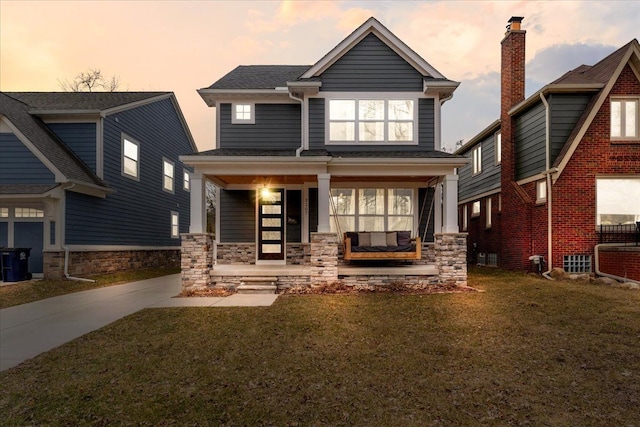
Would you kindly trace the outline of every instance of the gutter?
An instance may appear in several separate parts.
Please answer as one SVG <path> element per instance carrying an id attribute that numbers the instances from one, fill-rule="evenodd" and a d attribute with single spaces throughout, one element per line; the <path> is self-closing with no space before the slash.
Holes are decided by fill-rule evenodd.
<path id="1" fill-rule="evenodd" d="M 300 157 L 301 153 L 305 148 L 304 138 L 305 134 L 305 116 L 304 99 L 294 96 L 292 92 L 289 91 L 288 94 L 290 98 L 294 100 L 299 102 L 301 107 L 301 142 L 300 140 L 301 145 L 296 150 L 296 157 Z"/>
<path id="2" fill-rule="evenodd" d="M 606 273 L 601 272 L 599 269 L 599 249 L 602 247 L 610 247 L 617 246 L 615 247 L 626 246 L 631 246 L 631 244 L 608 243 L 606 244 L 599 244 L 594 247 L 595 267 L 595 272 L 598 276 L 602 276 L 614 279 L 619 281 L 640 284 L 640 281 L 635 280 L 623 277 L 613 275 Z"/>
<path id="3" fill-rule="evenodd" d="M 544 93 L 540 92 L 539 96 L 545 107 L 545 161 L 546 171 L 542 174 L 546 175 L 547 208 L 547 246 L 548 270 L 541 275 L 549 280 L 553 280 L 549 274 L 550 274 L 553 268 L 552 224 L 552 188 L 550 164 L 550 110 L 549 105 L 544 95 Z"/>

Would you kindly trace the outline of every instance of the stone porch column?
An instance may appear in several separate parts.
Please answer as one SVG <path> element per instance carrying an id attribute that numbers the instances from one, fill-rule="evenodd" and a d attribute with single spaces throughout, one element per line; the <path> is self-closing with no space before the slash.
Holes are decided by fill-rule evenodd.
<path id="1" fill-rule="evenodd" d="M 448 285 L 467 286 L 467 259 L 466 255 L 467 249 L 467 239 L 468 233 L 436 233 L 434 237 L 436 242 L 434 246 L 435 252 L 436 263 L 439 273 L 439 283 Z"/>
<path id="2" fill-rule="evenodd" d="M 183 292 L 185 291 L 205 288 L 212 283 L 210 274 L 213 267 L 213 252 L 212 248 L 213 242 L 213 234 L 209 233 L 185 233 L 181 235 L 181 279 Z"/>
<path id="3" fill-rule="evenodd" d="M 315 233 L 311 233 L 311 287 L 318 286 L 325 284 L 329 284 L 338 280 L 338 238 L 335 233 L 324 233 L 319 232 Z"/>
<path id="4" fill-rule="evenodd" d="M 318 233 L 326 233 L 330 232 L 330 174 L 318 174 L 318 229 L 317 227 Z"/>

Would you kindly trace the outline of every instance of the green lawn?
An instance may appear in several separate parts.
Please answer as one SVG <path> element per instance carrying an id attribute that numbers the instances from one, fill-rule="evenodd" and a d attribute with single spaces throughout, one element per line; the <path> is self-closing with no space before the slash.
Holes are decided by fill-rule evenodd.
<path id="1" fill-rule="evenodd" d="M 108 286 L 157 277 L 172 274 L 176 274 L 180 272 L 180 268 L 160 268 L 156 269 L 143 269 L 131 271 L 126 271 L 89 277 L 96 282 L 91 282 L 64 280 L 34 280 L 10 284 L 6 284 L 0 287 L 0 309 L 66 294 Z"/>
<path id="2" fill-rule="evenodd" d="M 472 426 L 477 425 L 640 426 L 640 292 L 572 282 L 551 282 L 535 277 L 492 270 L 472 270 L 469 284 L 485 292 L 422 295 L 390 294 L 282 296 L 269 308 L 189 308 L 144 310 L 0 374 L 0 425 L 187 425 L 194 426 L 213 425 L 306 425 Z"/>

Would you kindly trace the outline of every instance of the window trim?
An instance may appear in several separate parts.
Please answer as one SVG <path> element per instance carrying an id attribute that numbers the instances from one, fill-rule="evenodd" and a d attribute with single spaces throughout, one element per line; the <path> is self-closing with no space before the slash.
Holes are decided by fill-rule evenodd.
<path id="1" fill-rule="evenodd" d="M 477 146 L 473 148 L 471 152 L 472 162 L 472 176 L 479 175 L 482 171 L 482 144 L 478 144 Z"/>
<path id="2" fill-rule="evenodd" d="M 640 96 L 612 96 L 609 103 L 610 109 L 610 119 L 609 123 L 610 127 L 610 140 L 612 141 L 623 142 L 636 141 L 640 140 Z M 635 103 L 636 107 L 635 108 L 636 112 L 635 117 L 635 135 L 629 136 L 626 135 L 626 116 L 625 112 L 627 103 Z M 621 102 L 621 108 L 620 122 L 621 136 L 612 136 L 613 127 L 613 123 L 612 106 L 614 102 Z"/>
<path id="3" fill-rule="evenodd" d="M 501 131 L 499 131 L 494 134 L 494 142 L 495 160 L 495 164 L 496 166 L 501 164 L 501 144 L 502 146 L 501 137 Z"/>
<path id="4" fill-rule="evenodd" d="M 162 159 L 162 187 L 163 191 L 171 194 L 175 194 L 175 166 L 174 162 L 163 156 Z M 171 189 L 168 189 L 165 185 L 165 178 L 169 177 L 165 173 L 165 164 L 169 164 L 172 168 L 171 185 Z"/>
<path id="5" fill-rule="evenodd" d="M 170 232 L 171 238 L 176 239 L 180 238 L 180 232 L 179 213 L 175 211 L 171 211 L 170 216 Z M 174 224 L 174 218 L 176 218 L 176 224 Z M 175 234 L 174 231 L 174 226 L 175 228 Z"/>
<path id="6" fill-rule="evenodd" d="M 419 145 L 419 116 L 420 98 L 416 93 L 408 92 L 390 92 L 386 93 L 372 92 L 349 92 L 337 93 L 337 92 L 325 97 L 324 114 L 325 112 L 325 145 Z M 359 138 L 359 122 L 374 122 L 378 120 L 363 120 L 359 119 L 358 108 L 360 100 L 379 100 L 384 101 L 384 118 L 379 121 L 384 121 L 384 139 L 380 141 L 361 141 Z M 334 120 L 333 122 L 345 122 L 354 123 L 354 140 L 347 141 L 341 140 L 331 141 L 330 126 L 332 122 L 330 116 L 331 109 L 330 108 L 331 101 L 340 101 L 338 100 L 351 101 L 355 102 L 354 120 Z M 413 118 L 410 120 L 389 120 L 388 115 L 388 102 L 397 100 L 409 100 L 413 102 Z M 411 141 L 390 141 L 388 137 L 389 122 L 409 122 L 413 124 L 412 137 Z"/>
<path id="7" fill-rule="evenodd" d="M 129 179 L 140 182 L 140 174 L 141 152 L 141 145 L 139 141 L 123 133 L 121 135 L 121 175 Z M 137 150 L 136 170 L 136 175 L 134 176 L 129 174 L 125 172 L 125 158 L 133 160 L 129 157 L 125 156 L 125 141 L 126 141 L 136 146 Z"/>
<path id="8" fill-rule="evenodd" d="M 248 103 L 245 102 L 241 103 L 231 103 L 231 124 L 255 124 L 255 103 Z M 238 118 L 236 114 L 236 106 L 249 106 L 249 119 Z"/>

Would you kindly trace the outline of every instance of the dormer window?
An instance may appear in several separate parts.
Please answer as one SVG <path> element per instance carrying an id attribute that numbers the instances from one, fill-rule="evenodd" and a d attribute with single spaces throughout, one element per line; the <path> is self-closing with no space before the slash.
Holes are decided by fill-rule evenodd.
<path id="1" fill-rule="evenodd" d="M 380 99 L 376 97 L 368 97 L 364 98 L 340 99 L 329 99 L 326 104 L 328 110 L 327 115 L 329 119 L 327 132 L 329 143 L 348 143 L 381 144 L 387 143 L 402 144 L 417 144 L 417 111 L 415 99 L 402 99 L 398 98 Z"/>
<path id="2" fill-rule="evenodd" d="M 232 104 L 232 124 L 255 124 L 255 105 L 248 103 L 236 104 Z"/>

